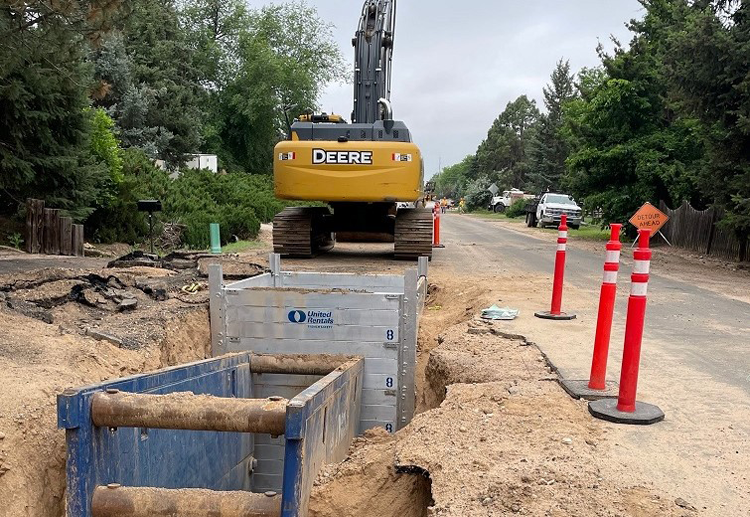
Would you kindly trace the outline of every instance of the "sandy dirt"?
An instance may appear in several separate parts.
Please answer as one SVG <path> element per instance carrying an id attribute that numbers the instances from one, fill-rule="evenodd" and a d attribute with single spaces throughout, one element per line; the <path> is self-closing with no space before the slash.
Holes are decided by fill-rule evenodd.
<path id="1" fill-rule="evenodd" d="M 315 517 L 376 515 L 383 516 L 420 515 L 464 516 L 519 515 L 558 516 L 642 516 L 683 515 L 685 510 L 658 492 L 646 480 L 625 482 L 602 475 L 602 465 L 607 462 L 607 451 L 612 445 L 603 426 L 590 418 L 583 403 L 573 401 L 559 388 L 552 370 L 538 349 L 523 339 L 510 339 L 493 325 L 474 320 L 453 325 L 440 334 L 440 343 L 431 350 L 424 389 L 431 393 L 424 398 L 436 406 L 418 415 L 409 426 L 392 437 L 359 440 L 345 463 L 328 467 L 320 477 L 311 502 Z M 429 478 L 430 502 L 425 495 L 425 478 Z M 380 504 L 377 497 L 387 492 L 387 504 Z"/>
<path id="2" fill-rule="evenodd" d="M 11 275 L 0 280 L 0 389 L 0 514 L 15 517 L 57 517 L 63 514 L 65 482 L 65 450 L 64 431 L 56 429 L 56 396 L 65 389 L 205 358 L 211 349 L 206 304 L 185 303 L 175 298 L 155 300 L 135 285 L 163 288 L 175 296 L 180 296 L 179 286 L 189 279 L 164 270 L 147 269 L 92 271 L 54 269 Z M 123 284 L 111 287 L 138 299 L 138 306 L 130 312 L 118 312 L 114 303 L 85 278 L 92 273 L 104 278 L 114 275 Z M 107 340 L 98 340 L 86 334 L 92 329 L 103 332 L 120 342 L 118 346 Z M 80 285 L 92 305 L 70 296 Z"/>

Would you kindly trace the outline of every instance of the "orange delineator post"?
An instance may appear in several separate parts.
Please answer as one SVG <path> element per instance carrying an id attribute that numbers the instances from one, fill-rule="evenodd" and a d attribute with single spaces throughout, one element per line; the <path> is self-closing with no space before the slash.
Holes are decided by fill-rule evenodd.
<path id="1" fill-rule="evenodd" d="M 591 371 L 588 386 L 591 390 L 606 390 L 606 371 L 617 287 L 617 279 L 622 245 L 620 238 L 621 224 L 610 224 L 611 234 L 610 239 L 606 246 L 606 257 L 604 267 L 604 275 L 600 293 L 600 298 Z"/>
<path id="2" fill-rule="evenodd" d="M 436 203 L 433 213 L 434 228 L 433 233 L 433 248 L 441 248 L 445 247 L 440 243 L 440 221 L 441 217 L 440 208 Z"/>
<path id="3" fill-rule="evenodd" d="M 568 234 L 567 215 L 563 214 L 561 220 L 558 230 L 559 232 L 557 242 L 558 245 L 555 260 L 552 298 L 550 311 L 544 311 L 535 313 L 536 317 L 555 320 L 570 320 L 575 319 L 576 315 L 563 313 L 561 309 L 562 301 L 565 267 L 567 238 Z"/>
<path id="4" fill-rule="evenodd" d="M 634 264 L 631 279 L 631 290 L 627 309 L 623 356 L 618 399 L 603 399 L 589 403 L 589 411 L 595 417 L 618 423 L 648 425 L 664 420 L 664 414 L 657 406 L 637 401 L 636 396 L 646 309 L 648 283 L 650 275 L 650 262 L 652 253 L 648 246 L 652 230 L 639 230 L 639 247 L 633 252 Z"/>

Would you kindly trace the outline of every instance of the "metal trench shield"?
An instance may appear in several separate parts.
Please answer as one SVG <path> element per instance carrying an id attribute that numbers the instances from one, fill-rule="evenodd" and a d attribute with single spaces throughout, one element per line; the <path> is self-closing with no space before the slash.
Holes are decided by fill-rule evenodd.
<path id="1" fill-rule="evenodd" d="M 93 495 L 96 489 L 114 483 L 128 488 L 121 496 L 127 501 L 129 494 L 138 494 L 138 489 L 148 487 L 163 489 L 205 489 L 235 493 L 253 489 L 256 477 L 265 476 L 267 466 L 255 461 L 262 446 L 264 434 L 127 427 L 115 428 L 95 425 L 92 416 L 92 399 L 110 389 L 126 393 L 158 395 L 181 392 L 228 398 L 257 398 L 250 379 L 253 354 L 244 353 L 190 364 L 66 391 L 58 397 L 58 425 L 66 430 L 67 460 L 67 516 L 72 517 L 93 517 Z M 304 517 L 313 483 L 323 464 L 343 460 L 358 429 L 364 362 L 361 358 L 352 358 L 330 373 L 295 393 L 286 406 L 284 435 L 278 438 L 280 442 L 282 475 L 278 481 L 282 517 Z M 151 514 L 142 505 L 135 508 L 139 515 Z M 181 496 L 178 490 L 169 494 L 178 500 Z M 135 496 L 131 501 L 144 501 Z"/>
<path id="2" fill-rule="evenodd" d="M 415 377 L 417 325 L 426 290 L 426 265 L 421 265 L 419 277 L 416 269 L 408 270 L 404 276 L 293 272 L 282 272 L 277 256 L 271 255 L 271 273 L 224 285 L 220 265 L 209 265 L 209 280 L 211 291 L 211 325 L 214 356 L 240 351 L 281 354 L 336 354 L 361 356 L 365 358 L 364 384 L 362 388 L 362 404 L 359 431 L 379 426 L 393 433 L 410 422 L 415 409 Z M 254 385 L 262 397 L 270 385 L 282 397 L 284 388 L 293 391 L 312 379 L 293 376 L 254 376 Z"/>

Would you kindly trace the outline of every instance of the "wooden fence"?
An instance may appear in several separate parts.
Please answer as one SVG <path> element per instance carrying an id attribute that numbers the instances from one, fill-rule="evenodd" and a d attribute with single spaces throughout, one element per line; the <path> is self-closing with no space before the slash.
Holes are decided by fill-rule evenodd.
<path id="1" fill-rule="evenodd" d="M 46 208 L 44 200 L 28 199 L 26 205 L 26 252 L 31 253 L 41 253 L 55 255 L 84 256 L 84 225 L 73 224 L 72 218 L 66 217 L 61 217 L 61 210 Z"/>
<path id="2" fill-rule="evenodd" d="M 750 256 L 750 241 L 741 242 L 733 232 L 718 227 L 716 223 L 721 220 L 723 213 L 713 208 L 701 211 L 695 209 L 686 201 L 677 209 L 671 209 L 662 201 L 659 208 L 671 218 L 661 231 L 673 245 L 681 247 L 703 254 L 727 260 L 740 261 L 748 260 Z"/>

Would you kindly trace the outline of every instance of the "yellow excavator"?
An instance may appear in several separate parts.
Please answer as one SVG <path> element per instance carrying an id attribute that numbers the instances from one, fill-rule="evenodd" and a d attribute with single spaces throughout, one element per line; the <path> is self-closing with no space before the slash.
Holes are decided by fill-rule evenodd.
<path id="1" fill-rule="evenodd" d="M 405 123 L 394 120 L 390 97 L 392 60 L 397 0 L 366 0 L 353 43 L 355 49 L 354 106 L 350 124 L 338 115 L 318 114 L 302 115 L 291 124 L 288 139 L 277 144 L 274 155 L 275 195 L 281 199 L 325 202 L 328 207 L 289 207 L 278 214 L 273 221 L 273 249 L 282 256 L 311 257 L 331 249 L 337 241 L 393 241 L 395 258 L 413 259 L 422 256 L 431 257 L 433 222 L 431 211 L 423 207 L 423 158 Z"/>

